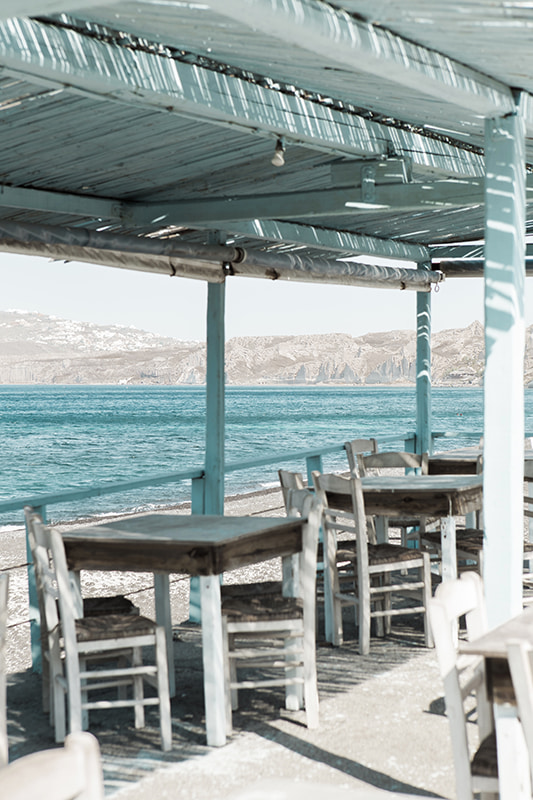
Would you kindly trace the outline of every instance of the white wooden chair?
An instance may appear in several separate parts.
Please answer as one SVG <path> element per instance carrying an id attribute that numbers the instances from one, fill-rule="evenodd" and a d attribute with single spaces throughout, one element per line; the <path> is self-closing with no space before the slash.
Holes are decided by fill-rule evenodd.
<path id="1" fill-rule="evenodd" d="M 492 713 L 486 692 L 484 658 L 476 656 L 459 655 L 457 648 L 457 631 L 460 618 L 466 616 L 467 639 L 479 638 L 487 629 L 487 623 L 482 580 L 476 572 L 464 572 L 460 578 L 442 583 L 430 603 L 430 617 L 441 676 L 443 680 L 447 715 L 449 719 L 452 749 L 454 762 L 457 800 L 473 800 L 474 793 L 481 792 L 483 797 L 498 796 L 497 754 Z M 480 743 L 472 759 L 469 750 L 466 700 L 474 692 L 476 696 L 479 739 Z"/>
<path id="2" fill-rule="evenodd" d="M 522 727 L 531 765 L 533 770 L 533 670 L 532 665 L 533 643 L 527 643 L 523 641 L 507 641 L 507 648 L 508 659 L 514 691 L 518 708 L 518 714 Z"/>
<path id="3" fill-rule="evenodd" d="M 0 769 L 4 767 L 8 761 L 8 748 L 7 725 L 6 702 L 6 672 L 5 655 L 6 639 L 8 595 L 9 580 L 7 572 L 0 574 Z"/>
<path id="4" fill-rule="evenodd" d="M 380 475 L 389 470 L 416 470 L 418 474 L 428 475 L 428 453 L 418 454 L 402 451 L 383 451 L 368 454 L 362 453 L 357 454 L 357 477 L 373 475 Z M 388 518 L 380 516 L 375 519 L 378 540 L 388 541 L 388 527 L 399 528 L 401 532 L 401 545 L 407 547 L 409 541 L 414 541 L 416 546 L 420 546 L 420 531 L 425 529 L 427 519 L 422 516 L 401 518 L 396 517 L 389 523 Z"/>
<path id="5" fill-rule="evenodd" d="M 356 439 L 345 442 L 344 446 L 346 451 L 351 475 L 355 477 L 360 477 L 358 459 L 358 455 L 367 454 L 374 454 L 378 452 L 378 446 L 376 438 L 370 438 L 368 439 Z"/>
<path id="6" fill-rule="evenodd" d="M 66 733 L 65 700 L 67 700 L 69 729 L 70 733 L 82 730 L 88 723 L 88 710 L 118 707 L 133 707 L 135 714 L 135 728 L 144 728 L 144 707 L 154 705 L 159 705 L 162 749 L 166 751 L 171 749 L 171 727 L 169 689 L 165 630 L 153 621 L 136 614 L 114 614 L 84 617 L 78 611 L 77 600 L 68 571 L 63 541 L 59 532 L 45 527 L 36 514 L 32 520 L 35 539 L 35 564 L 41 582 L 48 640 L 52 710 L 56 741 L 63 741 Z M 119 690 L 115 699 L 92 700 L 93 691 L 115 687 Z M 153 647 L 155 651 L 155 663 L 143 663 L 143 651 L 144 647 Z M 144 681 L 157 684 L 157 697 L 145 697 L 144 692 Z M 133 695 L 131 699 L 125 697 L 121 688 L 131 686 Z M 124 666 L 124 657 L 130 657 L 130 665 Z"/>
<path id="7" fill-rule="evenodd" d="M 426 646 L 433 646 L 427 611 L 431 593 L 431 579 L 429 555 L 425 551 L 405 548 L 387 543 L 373 544 L 368 541 L 367 525 L 361 479 L 354 477 L 347 478 L 334 474 L 322 474 L 314 471 L 313 479 L 317 494 L 323 506 L 323 524 L 326 578 L 325 589 L 331 593 L 329 598 L 333 611 L 333 645 L 341 645 L 343 640 L 342 608 L 346 605 L 354 605 L 356 610 L 356 621 L 359 631 L 359 648 L 362 655 L 370 651 L 370 635 L 371 619 L 376 618 L 378 622 L 378 636 L 390 630 L 390 623 L 393 616 L 419 614 L 423 616 Z M 356 552 L 340 568 L 337 554 L 337 531 L 346 531 L 350 528 L 356 540 Z M 392 594 L 415 597 L 415 606 L 402 604 L 401 608 L 392 608 Z M 409 570 L 417 570 L 418 577 L 394 575 Z"/>
<path id="8" fill-rule="evenodd" d="M 24 510 L 27 535 L 34 564 L 36 589 L 40 619 L 40 633 L 42 676 L 42 700 L 43 710 L 47 713 L 51 711 L 50 702 L 50 686 L 48 640 L 46 624 L 46 616 L 44 612 L 44 599 L 42 583 L 39 570 L 35 563 L 35 541 L 34 524 L 42 523 L 42 519 L 31 506 L 26 506 Z M 126 614 L 130 613 L 139 614 L 139 609 L 128 598 L 123 595 L 104 596 L 88 598 L 82 598 L 78 583 L 72 580 L 72 590 L 78 594 L 77 602 L 83 617 L 111 614 Z"/>
<path id="9" fill-rule="evenodd" d="M 318 698 L 316 666 L 315 612 L 316 555 L 321 512 L 320 505 L 310 490 L 290 490 L 287 502 L 289 516 L 302 516 L 307 520 L 303 530 L 303 546 L 291 582 L 284 572 L 284 593 L 272 593 L 268 585 L 265 593 L 260 592 L 260 584 L 222 587 L 222 608 L 224 635 L 227 724 L 228 734 L 232 728 L 232 710 L 238 709 L 238 689 L 286 686 L 286 708 L 295 711 L 305 706 L 307 727 L 315 729 L 318 725 Z M 267 674 L 248 679 L 239 677 L 240 670 L 245 668 L 267 670 Z M 272 673 L 282 671 L 280 677 L 271 677 Z"/>
<path id="10" fill-rule="evenodd" d="M 6 800 L 33 800 L 39 798 L 43 800 L 104 800 L 103 775 L 98 742 L 92 734 L 85 732 L 72 733 L 66 738 L 64 747 L 39 751 L 18 759 L 0 771 L 0 796 Z"/>

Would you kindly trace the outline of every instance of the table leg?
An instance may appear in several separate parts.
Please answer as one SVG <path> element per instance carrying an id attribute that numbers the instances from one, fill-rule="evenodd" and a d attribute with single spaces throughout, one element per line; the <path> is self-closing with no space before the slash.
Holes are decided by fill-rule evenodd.
<path id="1" fill-rule="evenodd" d="M 164 626 L 166 637 L 170 697 L 174 697 L 176 693 L 175 680 L 174 647 L 173 642 L 171 616 L 170 596 L 169 591 L 169 575 L 166 573 L 154 573 L 155 601 L 156 619 L 159 625 Z"/>
<path id="2" fill-rule="evenodd" d="M 223 746 L 226 742 L 226 721 L 222 624 L 220 582 L 219 575 L 200 577 L 203 658 L 204 680 L 205 710 L 207 742 L 208 746 Z"/>
<path id="3" fill-rule="evenodd" d="M 494 709 L 497 741 L 497 749 L 500 792 L 500 800 L 531 800 L 531 783 L 528 754 L 521 725 L 517 717 L 517 710 L 515 706 L 507 705 L 496 705 Z"/>
<path id="4" fill-rule="evenodd" d="M 441 533 L 442 569 L 442 581 L 455 579 L 457 575 L 456 533 L 456 519 L 451 515 L 440 519 Z"/>

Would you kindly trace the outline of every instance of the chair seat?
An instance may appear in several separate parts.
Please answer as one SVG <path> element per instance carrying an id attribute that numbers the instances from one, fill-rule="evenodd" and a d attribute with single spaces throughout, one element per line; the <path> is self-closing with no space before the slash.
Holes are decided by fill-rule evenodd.
<path id="1" fill-rule="evenodd" d="M 138 610 L 134 603 L 123 595 L 116 595 L 112 596 L 83 598 L 83 617 L 115 614 L 123 614 L 138 613 Z"/>
<path id="2" fill-rule="evenodd" d="M 75 621 L 77 641 L 82 642 L 113 639 L 118 637 L 152 635 L 157 627 L 154 621 L 142 616 L 133 614 L 109 614 L 79 619 Z"/>
<path id="3" fill-rule="evenodd" d="M 405 562 L 422 557 L 422 551 L 411 548 L 405 548 L 397 545 L 385 543 L 374 545 L 368 544 L 368 555 L 369 565 L 392 563 L 399 561 Z"/>
<path id="4" fill-rule="evenodd" d="M 475 529 L 460 529 L 456 531 L 456 547 L 462 550 L 471 551 L 477 553 L 483 549 L 483 538 L 484 534 L 483 530 Z M 440 547 L 441 543 L 441 533 L 436 531 L 425 532 L 422 536 L 423 540 Z"/>
<path id="5" fill-rule="evenodd" d="M 273 594 L 278 595 L 282 594 L 282 581 L 261 581 L 252 583 L 240 584 L 223 584 L 221 587 L 221 595 L 222 601 L 232 598 L 244 598 L 248 599 L 256 596 L 271 595 Z"/>
<path id="6" fill-rule="evenodd" d="M 222 598 L 222 612 L 227 618 L 229 622 L 246 622 L 284 620 L 303 618 L 303 602 L 301 598 L 284 597 L 280 594 L 250 594 L 242 596 L 227 596 Z"/>
<path id="7" fill-rule="evenodd" d="M 492 733 L 482 741 L 475 754 L 471 763 L 471 769 L 472 775 L 485 777 L 498 778 L 497 746 L 495 733 Z"/>

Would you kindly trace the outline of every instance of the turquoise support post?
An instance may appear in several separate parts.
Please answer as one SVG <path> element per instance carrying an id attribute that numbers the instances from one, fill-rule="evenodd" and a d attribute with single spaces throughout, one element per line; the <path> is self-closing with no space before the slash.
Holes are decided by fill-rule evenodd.
<path id="1" fill-rule="evenodd" d="M 431 292 L 417 292 L 417 339 L 416 362 L 416 453 L 432 452 L 431 385 Z M 418 270 L 430 270 L 430 264 L 419 264 Z"/>
<path id="2" fill-rule="evenodd" d="M 322 459 L 321 455 L 315 455 L 311 456 L 306 456 L 306 464 L 308 485 L 312 487 L 312 472 L 317 471 L 322 472 L 323 470 Z"/>
<path id="3" fill-rule="evenodd" d="M 224 363 L 225 327 L 225 283 L 208 283 L 207 312 L 207 353 L 206 376 L 206 440 L 205 473 L 202 511 L 206 514 L 224 514 L 224 450 L 225 428 L 225 386 Z M 200 621 L 200 603 L 199 580 L 191 580 L 189 612 L 191 621 Z M 197 504 L 201 506 L 199 490 L 193 486 L 194 494 L 194 513 L 198 513 Z"/>
<path id="4" fill-rule="evenodd" d="M 225 283 L 208 284 L 207 337 L 206 402 L 206 454 L 205 477 L 205 514 L 224 514 L 224 461 L 225 415 L 224 347 L 225 341 L 224 317 L 225 309 Z"/>
<path id="5" fill-rule="evenodd" d="M 191 480 L 191 514 L 201 514 L 205 513 L 205 476 Z M 200 585 L 200 579 L 197 577 L 190 577 L 189 620 L 192 622 L 201 623 Z"/>
<path id="6" fill-rule="evenodd" d="M 485 133 L 485 354 L 486 360 L 484 384 L 484 459 L 483 468 L 484 490 L 484 576 L 489 626 L 496 626 L 519 612 L 522 607 L 524 412 L 523 372 L 525 339 L 524 320 L 525 245 L 525 124 L 519 112 L 502 118 L 486 120 Z"/>
<path id="7" fill-rule="evenodd" d="M 29 609 L 32 668 L 35 673 L 42 673 L 41 631 L 39 604 L 38 601 L 34 565 L 28 536 L 27 525 L 26 527 L 26 549 L 28 564 L 27 570 L 28 578 Z M 46 521 L 46 507 L 39 506 L 32 509 Z"/>

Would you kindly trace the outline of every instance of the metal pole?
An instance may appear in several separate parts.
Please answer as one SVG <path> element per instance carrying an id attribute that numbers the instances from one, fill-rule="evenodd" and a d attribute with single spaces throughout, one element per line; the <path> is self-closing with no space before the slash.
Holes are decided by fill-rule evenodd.
<path id="1" fill-rule="evenodd" d="M 431 293 L 417 292 L 417 340 L 416 363 L 416 453 L 432 452 L 432 420 L 431 397 Z M 419 270 L 431 270 L 431 264 L 420 264 Z"/>

